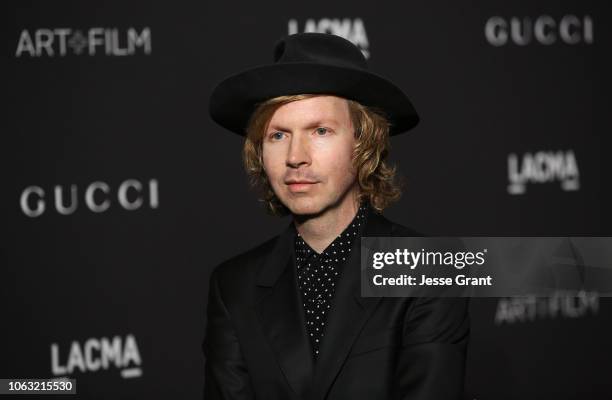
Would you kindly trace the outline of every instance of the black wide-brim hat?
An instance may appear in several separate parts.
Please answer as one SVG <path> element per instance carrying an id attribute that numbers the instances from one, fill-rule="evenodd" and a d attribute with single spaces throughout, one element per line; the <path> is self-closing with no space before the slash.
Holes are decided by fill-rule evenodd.
<path id="1" fill-rule="evenodd" d="M 418 124 L 419 118 L 411 102 L 401 89 L 386 79 L 369 71 L 365 57 L 359 49 L 349 41 L 339 36 L 321 33 L 298 33 L 284 38 L 276 44 L 274 55 L 274 63 L 253 68 L 229 77 L 216 86 L 211 96 L 209 107 L 209 112 L 213 120 L 223 127 L 240 135 L 244 135 L 249 120 L 258 103 L 279 96 L 305 94 L 322 94 L 333 95 L 356 101 L 363 105 L 373 107 L 383 112 L 391 124 L 390 135 L 394 135 L 408 131 Z"/>

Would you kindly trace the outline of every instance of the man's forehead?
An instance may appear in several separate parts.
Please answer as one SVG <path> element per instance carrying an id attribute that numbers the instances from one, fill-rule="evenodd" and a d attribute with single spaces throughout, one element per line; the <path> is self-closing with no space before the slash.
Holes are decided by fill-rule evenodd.
<path id="1" fill-rule="evenodd" d="M 334 96 L 317 96 L 304 99 L 298 100 L 285 104 L 277 109 L 270 119 L 270 126 L 278 124 L 281 125 L 293 125 L 310 124 L 318 122 L 322 123 L 325 122 L 337 124 L 343 124 L 349 122 L 349 114 L 348 103 L 346 99 Z"/>

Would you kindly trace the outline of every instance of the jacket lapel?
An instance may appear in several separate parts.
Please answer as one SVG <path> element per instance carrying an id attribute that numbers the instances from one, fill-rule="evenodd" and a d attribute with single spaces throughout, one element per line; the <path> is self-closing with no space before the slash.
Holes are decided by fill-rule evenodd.
<path id="1" fill-rule="evenodd" d="M 314 379 L 312 399 L 324 399 L 345 361 L 354 342 L 365 323 L 369 318 L 379 302 L 380 298 L 369 297 L 367 298 L 361 297 L 360 286 L 361 265 L 360 260 L 360 240 L 356 240 L 352 247 L 351 254 L 343 269 L 341 278 L 335 293 L 328 318 L 328 323 L 321 346 L 320 357 L 317 361 Z M 369 209 L 367 221 L 362 236 L 388 236 L 391 232 L 392 224 L 383 217 Z"/>
<path id="2" fill-rule="evenodd" d="M 257 278 L 257 295 L 255 307 L 264 331 L 289 384 L 297 396 L 302 398 L 321 399 L 325 397 L 341 368 L 356 338 L 381 298 L 362 298 L 360 294 L 360 241 L 356 240 L 353 244 L 351 254 L 344 267 L 333 300 L 321 349 L 321 355 L 314 366 L 311 346 L 306 332 L 304 313 L 298 288 L 293 256 L 294 229 L 291 223 L 280 236 L 269 252 Z M 362 236 L 389 236 L 393 225 L 383 217 L 369 209 L 367 221 Z"/>
<path id="3" fill-rule="evenodd" d="M 256 309 L 264 332 L 275 354 L 281 368 L 290 386 L 298 397 L 306 397 L 308 391 L 311 387 L 313 372 L 313 359 L 312 352 L 306 331 L 303 307 L 298 289 L 293 259 L 293 241 L 295 237 L 293 228 L 291 224 L 279 237 L 267 257 L 257 279 L 257 290 Z"/>

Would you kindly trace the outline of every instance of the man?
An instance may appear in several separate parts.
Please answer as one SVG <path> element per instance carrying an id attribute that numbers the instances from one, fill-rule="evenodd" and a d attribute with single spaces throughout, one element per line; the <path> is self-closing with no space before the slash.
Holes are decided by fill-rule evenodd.
<path id="1" fill-rule="evenodd" d="M 288 36 L 275 47 L 275 64 L 255 68 L 224 80 L 213 92 L 209 109 L 213 119 L 227 129 L 246 136 L 243 155 L 247 172 L 263 193 L 263 200 L 272 214 L 293 216 L 291 225 L 278 236 L 245 253 L 226 261 L 214 270 L 211 276 L 204 351 L 206 359 L 205 399 L 456 399 L 462 395 L 465 352 L 469 327 L 464 299 L 398 298 L 361 298 L 359 241 L 362 236 L 413 236 L 417 234 L 382 217 L 379 212 L 399 196 L 393 170 L 386 162 L 389 135 L 405 132 L 418 124 L 417 114 L 405 94 L 390 82 L 368 71 L 365 59 L 356 47 L 340 37 L 324 34 L 306 33 Z"/>

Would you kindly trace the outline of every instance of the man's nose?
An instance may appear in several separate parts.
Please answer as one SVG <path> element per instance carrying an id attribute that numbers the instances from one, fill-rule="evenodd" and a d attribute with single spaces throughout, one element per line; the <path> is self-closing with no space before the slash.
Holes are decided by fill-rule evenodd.
<path id="1" fill-rule="evenodd" d="M 310 156 L 309 147 L 306 138 L 302 137 L 303 136 L 298 134 L 296 135 L 292 135 L 288 151 L 286 163 L 289 167 L 297 168 L 305 164 L 310 164 Z"/>

